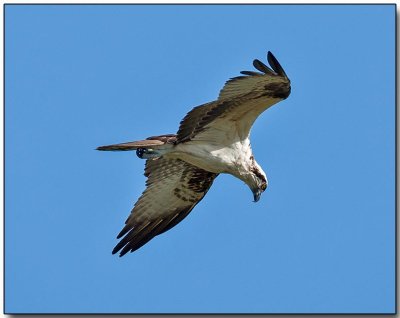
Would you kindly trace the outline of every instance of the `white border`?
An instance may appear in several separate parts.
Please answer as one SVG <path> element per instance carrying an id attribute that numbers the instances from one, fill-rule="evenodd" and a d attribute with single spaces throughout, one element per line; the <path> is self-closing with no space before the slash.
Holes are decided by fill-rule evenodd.
<path id="1" fill-rule="evenodd" d="M 293 0 L 289 1 L 277 0 L 267 2 L 260 0 L 252 0 L 248 2 L 236 0 L 222 0 L 216 1 L 210 0 L 192 1 L 194 2 L 182 1 L 173 2 L 164 0 L 146 0 L 138 1 L 118 0 L 114 3 L 123 4 L 166 4 L 170 3 L 179 4 L 258 4 L 392 4 L 396 3 L 399 7 L 400 0 L 388 2 L 383 2 L 367 0 L 362 1 L 358 0 L 352 0 L 348 2 L 343 1 L 339 2 L 333 1 L 320 2 L 314 1 L 300 1 Z M 76 0 L 56 1 L 43 0 L 39 1 L 27 0 L 12 0 L 8 1 L 1 1 L 1 6 L 0 13 L 2 18 L 2 22 L 0 26 L 1 50 L 2 62 L 4 49 L 3 46 L 4 41 L 3 37 L 4 15 L 4 4 L 91 4 L 114 4 L 113 2 L 104 0 L 80 1 Z M 0 265 L 0 270 L 2 274 L 0 277 L 0 294 L 1 308 L 0 317 L 6 317 L 11 316 L 2 314 L 4 312 L 3 295 L 4 262 L 3 243 L 3 235 L 0 235 L 1 260 Z M 0 148 L 2 167 L 4 167 L 3 157 L 3 151 L 4 147 L 3 142 L 3 127 L 0 130 Z M 3 181 L 0 184 L 0 200 L 3 204 L 2 205 L 4 208 L 4 196 Z M 0 94 L 4 102 L 4 89 L 3 76 L 1 77 Z M 267 315 L 265 317 L 291 317 L 294 315 Z M 357 317 L 353 315 L 330 315 L 327 317 Z M 0 179 L 4 181 L 4 170 L 0 168 Z M 0 123 L 3 125 L 3 112 L 0 112 Z M 3 218 L 0 218 L 0 228 L 3 229 Z M 43 317 L 59 317 L 56 315 L 43 315 Z M 211 318 L 212 315 L 196 315 L 196 317 L 206 316 Z M 0 71 L 3 75 L 3 63 L 1 63 Z M 95 317 L 100 315 L 85 315 L 82 317 L 87 317 L 91 316 Z M 62 317 L 77 316 L 79 315 L 62 315 Z M 324 317 L 326 316 L 314 315 L 311 317 Z M 29 315 L 18 315 L 18 317 L 23 317 Z M 35 315 L 35 317 L 41 317 L 41 315 Z M 119 314 L 113 317 L 121 317 Z M 133 317 L 140 317 L 138 314 Z M 149 317 L 149 314 L 142 317 Z M 185 317 L 182 314 L 178 317 Z M 230 315 L 224 315 L 226 318 Z M 398 315 L 390 317 L 396 317 L 400 315 Z M 106 315 L 112 317 L 114 315 Z M 374 316 L 379 318 L 379 315 Z M 159 317 L 166 317 L 159 315 Z M 398 297 L 400 293 L 397 293 Z M 219 315 L 216 317 L 222 317 Z"/>

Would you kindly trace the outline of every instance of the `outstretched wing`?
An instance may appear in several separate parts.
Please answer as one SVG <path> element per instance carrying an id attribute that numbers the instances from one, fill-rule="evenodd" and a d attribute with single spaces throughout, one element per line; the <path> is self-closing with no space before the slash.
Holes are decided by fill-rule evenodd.
<path id="1" fill-rule="evenodd" d="M 124 227 L 117 237 L 122 239 L 111 252 L 114 254 L 121 250 L 120 257 L 129 252 L 133 252 L 148 242 L 154 237 L 170 229 L 186 217 L 190 212 L 201 200 L 205 195 L 218 174 L 216 174 L 203 170 L 178 159 L 170 159 L 166 157 L 161 157 L 154 159 L 150 159 L 146 161 L 145 176 L 148 177 L 146 184 L 147 188 L 136 203 L 129 216 Z"/>
<path id="2" fill-rule="evenodd" d="M 253 65 L 260 72 L 246 71 L 241 72 L 244 76 L 235 77 L 226 82 L 216 101 L 196 107 L 189 112 L 181 122 L 177 135 L 177 142 L 196 141 L 203 141 L 219 143 L 223 142 L 228 143 L 236 141 L 238 138 L 242 140 L 248 137 L 251 127 L 256 119 L 264 110 L 289 96 L 290 92 L 290 81 L 283 69 L 271 52 L 268 52 L 267 58 L 271 68 L 267 66 L 259 60 L 254 60 Z"/>

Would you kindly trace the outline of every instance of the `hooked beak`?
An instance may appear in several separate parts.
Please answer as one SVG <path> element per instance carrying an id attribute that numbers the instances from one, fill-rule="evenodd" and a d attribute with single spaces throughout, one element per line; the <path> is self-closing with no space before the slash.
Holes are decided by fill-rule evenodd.
<path id="1" fill-rule="evenodd" d="M 261 191 L 258 189 L 254 191 L 253 190 L 254 202 L 258 202 L 261 196 L 262 192 L 263 191 Z"/>

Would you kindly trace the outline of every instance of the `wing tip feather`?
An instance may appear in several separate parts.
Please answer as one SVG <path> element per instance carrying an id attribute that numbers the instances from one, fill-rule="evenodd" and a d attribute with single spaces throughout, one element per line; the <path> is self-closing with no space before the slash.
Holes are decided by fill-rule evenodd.
<path id="1" fill-rule="evenodd" d="M 271 75 L 275 75 L 275 74 L 272 69 L 271 69 L 265 64 L 259 60 L 258 59 L 254 59 L 253 62 L 253 66 L 259 71 L 263 73 Z"/>
<path id="2" fill-rule="evenodd" d="M 250 71 L 241 71 L 240 73 L 244 75 L 252 76 L 263 75 L 265 74 L 275 76 L 281 76 L 287 78 L 288 78 L 283 68 L 271 51 L 267 51 L 267 60 L 269 64 L 269 66 L 264 63 L 258 59 L 253 59 L 253 64 L 254 68 L 260 72 L 262 72 L 261 73 Z M 237 78 L 233 78 L 236 79 L 241 78 L 239 77 Z"/>
<path id="3" fill-rule="evenodd" d="M 277 75 L 284 76 L 282 77 L 288 78 L 283 68 L 271 51 L 268 51 L 267 56 L 267 58 L 268 62 Z"/>

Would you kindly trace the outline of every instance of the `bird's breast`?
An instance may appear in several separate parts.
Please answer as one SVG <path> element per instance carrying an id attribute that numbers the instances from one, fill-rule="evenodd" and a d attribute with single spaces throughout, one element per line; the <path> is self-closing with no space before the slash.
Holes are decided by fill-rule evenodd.
<path id="1" fill-rule="evenodd" d="M 247 170 L 250 164 L 252 153 L 250 144 L 247 139 L 246 141 L 235 142 L 229 145 L 219 145 L 197 142 L 187 142 L 182 144 L 178 144 L 175 148 L 175 152 L 178 157 L 183 160 L 202 169 L 215 173 L 227 173 L 235 175 L 242 174 L 243 170 Z"/>

